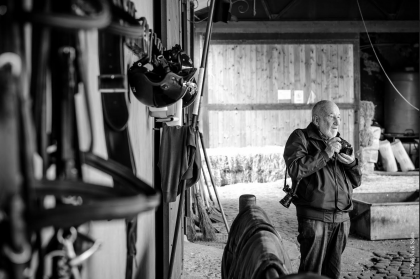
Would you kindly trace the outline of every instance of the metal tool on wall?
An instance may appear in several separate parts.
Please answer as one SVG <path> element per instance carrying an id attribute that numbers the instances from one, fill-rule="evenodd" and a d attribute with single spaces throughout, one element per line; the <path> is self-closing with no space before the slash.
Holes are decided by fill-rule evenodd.
<path id="1" fill-rule="evenodd" d="M 223 207 L 220 201 L 216 185 L 215 186 L 214 180 L 211 169 L 210 164 L 204 144 L 203 136 L 201 132 L 199 132 L 201 149 L 202 148 L 205 159 L 206 164 L 210 178 L 216 197 L 221 213 L 227 232 L 228 234 L 229 232 L 229 226 L 227 222 Z"/>
<path id="2" fill-rule="evenodd" d="M 193 109 L 192 126 L 198 133 L 198 119 L 200 103 L 202 95 L 202 91 L 204 78 L 206 71 L 209 43 L 211 36 L 215 6 L 216 0 L 211 0 L 209 7 L 209 13 L 206 30 L 204 45 L 202 56 L 201 65 L 199 69 L 198 81 L 197 88 L 198 90 Z M 168 279 L 171 279 L 174 260 L 174 251 L 176 251 L 176 246 L 180 224 L 180 220 L 182 215 L 182 208 L 184 203 L 186 188 L 186 183 L 184 181 L 181 188 L 181 194 L 180 198 L 175 230 L 174 235 L 174 242 L 171 255 L 171 259 L 169 267 Z"/>
<path id="3" fill-rule="evenodd" d="M 199 70 L 198 83 L 198 96 L 194 104 L 192 120 L 192 124 L 198 131 L 198 120 L 200 111 L 201 99 L 203 95 L 203 86 L 204 84 L 207 66 L 207 62 L 209 47 L 209 42 L 210 44 L 213 22 L 216 20 L 227 21 L 229 17 L 227 16 L 230 12 L 230 5 L 225 5 L 218 2 L 218 12 L 217 10 L 218 18 L 216 19 L 214 18 L 215 4 L 215 0 L 212 0 L 209 9 L 209 15 L 206 30 L 205 36 L 202 56 L 201 63 Z M 223 217 L 227 232 L 229 232 L 229 227 L 227 223 L 223 208 L 218 197 L 217 190 L 213 180 L 211 171 L 206 152 L 204 147 L 204 143 L 202 138 L 202 134 L 200 132 L 200 138 L 202 149 L 206 159 L 206 164 L 209 171 L 210 176 L 216 195 L 221 212 Z"/>

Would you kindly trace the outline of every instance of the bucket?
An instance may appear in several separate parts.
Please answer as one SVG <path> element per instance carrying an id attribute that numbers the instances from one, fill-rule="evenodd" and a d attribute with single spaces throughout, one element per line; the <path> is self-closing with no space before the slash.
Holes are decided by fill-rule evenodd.
<path id="1" fill-rule="evenodd" d="M 399 139 L 396 139 L 395 141 L 391 143 L 391 148 L 394 155 L 394 156 L 399 164 L 402 171 L 402 172 L 406 172 L 415 169 L 414 165 L 408 155 L 404 147 Z"/>
<path id="2" fill-rule="evenodd" d="M 397 165 L 391 146 L 390 142 L 387 140 L 383 140 L 385 141 L 380 141 L 379 147 L 379 151 L 382 159 L 382 163 L 384 168 L 386 172 L 397 172 L 398 170 Z"/>

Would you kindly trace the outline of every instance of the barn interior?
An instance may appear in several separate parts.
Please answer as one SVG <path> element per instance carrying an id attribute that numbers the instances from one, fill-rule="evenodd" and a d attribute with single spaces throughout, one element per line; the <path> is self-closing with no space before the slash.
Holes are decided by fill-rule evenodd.
<path id="1" fill-rule="evenodd" d="M 419 176 L 419 0 L 228 0 L 0 0 L 0 174 L 0 278 L 22 279 L 89 278 L 189 279 L 186 260 L 193 258 L 185 244 L 202 241 L 206 230 L 210 235 L 206 243 L 227 242 L 230 226 L 238 212 L 236 206 L 239 197 L 220 199 L 217 191 L 232 185 L 268 183 L 281 196 L 266 203 L 278 210 L 278 200 L 285 196 L 279 185 L 285 182 L 284 144 L 292 131 L 309 125 L 313 104 L 323 99 L 334 100 L 340 109 L 342 118 L 340 134 L 353 148 L 369 183 L 380 175 L 394 189 L 400 181 L 409 181 L 405 194 L 395 194 L 407 211 L 387 210 L 388 216 L 398 216 L 393 224 L 397 229 L 379 227 L 380 236 L 369 233 L 353 241 L 358 245 L 405 250 L 404 254 L 380 254 L 378 258 L 393 257 L 414 263 L 417 271 L 399 272 L 398 278 L 418 278 L 418 245 L 416 255 L 407 252 L 412 238 L 418 244 L 418 191 L 413 190 L 413 178 Z M 190 133 L 189 143 L 172 141 L 168 131 Z M 286 215 L 294 231 L 288 235 L 290 241 L 297 228 L 293 205 Z M 217 279 L 221 268 L 219 257 L 217 264 L 208 276 Z M 216 5 L 214 22 L 208 29 L 211 3 Z M 271 269 L 266 271 L 266 278 L 276 279 L 280 274 Z M 277 220 L 273 228 L 280 231 L 285 220 Z M 280 245 L 285 260 L 291 250 Z M 230 203 L 225 215 L 223 204 L 234 199 L 236 204 Z M 207 266 L 206 258 L 203 265 L 195 266 L 196 273 Z M 196 248 L 206 256 L 206 244 Z M 177 175 L 171 175 L 172 166 L 179 167 Z M 361 227 L 370 227 L 366 216 Z M 379 195 L 389 202 L 390 193 Z M 187 164 L 191 172 L 183 176 Z M 208 59 L 203 68 L 204 53 Z M 372 241 L 381 237 L 393 239 Z M 288 274 L 293 272 L 288 261 Z M 393 231 L 400 235 L 384 235 Z M 375 203 L 374 197 L 367 202 Z"/>

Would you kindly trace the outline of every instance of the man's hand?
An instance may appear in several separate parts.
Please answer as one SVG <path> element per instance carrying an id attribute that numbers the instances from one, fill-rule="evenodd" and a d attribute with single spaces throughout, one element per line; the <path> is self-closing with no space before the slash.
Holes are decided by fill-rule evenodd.
<path id="1" fill-rule="evenodd" d="M 354 155 L 355 154 L 349 155 L 343 153 L 339 153 L 337 157 L 337 158 L 341 163 L 349 165 L 348 164 L 354 163 L 352 162 L 355 160 Z"/>
<path id="2" fill-rule="evenodd" d="M 326 145 L 327 145 L 326 149 L 325 150 L 330 158 L 332 158 L 334 154 L 339 152 L 341 148 L 341 142 L 340 144 L 341 139 L 337 137 L 334 137 L 327 141 Z"/>

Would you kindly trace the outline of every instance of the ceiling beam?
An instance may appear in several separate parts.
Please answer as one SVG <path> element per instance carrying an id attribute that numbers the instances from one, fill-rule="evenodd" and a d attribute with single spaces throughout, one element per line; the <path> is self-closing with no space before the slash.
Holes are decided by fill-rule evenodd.
<path id="1" fill-rule="evenodd" d="M 213 24 L 213 33 L 364 33 L 365 31 L 362 21 L 243 21 L 241 22 L 229 22 L 228 24 L 220 22 Z M 419 32 L 419 21 L 403 21 L 387 20 L 385 21 L 366 21 L 365 23 L 369 32 L 386 33 L 414 33 Z M 204 33 L 206 28 L 206 21 L 196 24 L 195 32 Z"/>

